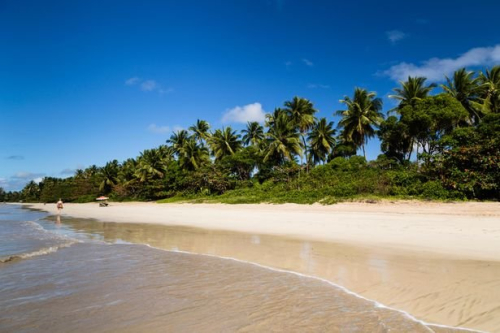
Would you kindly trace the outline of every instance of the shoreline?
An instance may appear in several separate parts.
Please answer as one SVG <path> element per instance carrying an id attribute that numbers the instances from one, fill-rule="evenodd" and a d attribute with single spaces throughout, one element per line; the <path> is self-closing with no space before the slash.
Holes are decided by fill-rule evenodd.
<path id="1" fill-rule="evenodd" d="M 340 203 L 332 206 L 287 204 L 276 205 L 268 204 L 245 204 L 239 205 L 217 204 L 164 204 L 135 202 L 127 203 L 110 203 L 110 207 L 99 207 L 97 203 L 73 204 L 65 204 L 62 216 L 94 219 L 105 222 L 158 224 L 172 226 L 183 226 L 217 230 L 284 236 L 313 240 L 344 243 L 360 246 L 377 247 L 415 251 L 461 259 L 500 261 L 500 203 L 457 203 L 397 202 L 367 203 Z M 23 204 L 53 214 L 58 214 L 54 204 Z"/>
<path id="2" fill-rule="evenodd" d="M 424 322 L 484 331 L 500 331 L 500 257 L 500 213 L 498 204 L 468 203 L 451 204 L 413 202 L 377 204 L 350 203 L 331 206 L 275 205 L 180 204 L 134 203 L 111 203 L 109 207 L 101 208 L 94 204 L 66 204 L 61 219 L 84 231 L 93 221 L 114 222 L 105 226 L 106 233 L 123 240 L 168 250 L 173 248 L 195 254 L 203 254 L 243 261 L 272 268 L 290 271 L 329 281 L 368 299 L 407 313 Z M 55 205 L 31 204 L 30 208 L 56 213 Z"/>

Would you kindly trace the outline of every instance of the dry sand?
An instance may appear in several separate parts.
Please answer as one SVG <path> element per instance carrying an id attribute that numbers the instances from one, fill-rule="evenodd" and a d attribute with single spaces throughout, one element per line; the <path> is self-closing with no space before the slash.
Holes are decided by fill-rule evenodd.
<path id="1" fill-rule="evenodd" d="M 500 332 L 500 203 L 462 203 L 384 202 L 375 204 L 345 203 L 331 206 L 277 205 L 169 204 L 139 203 L 112 203 L 108 208 L 101 208 L 96 204 L 66 204 L 62 215 L 112 222 L 148 223 L 212 229 L 195 237 L 182 232 L 176 241 L 173 231 L 168 233 L 169 237 L 154 237 L 162 232 L 152 227 L 149 234 L 144 230 L 134 233 L 127 230 L 126 234 L 136 234 L 142 237 L 131 241 L 143 242 L 147 239 L 151 245 L 168 249 L 181 244 L 181 250 L 236 258 L 278 268 L 291 270 L 327 279 L 366 297 L 405 311 L 428 322 L 495 332 Z M 38 204 L 33 207 L 55 213 L 55 205 Z M 232 233 L 226 231 L 244 232 L 251 235 Z M 255 234 L 262 235 L 256 243 Z"/>
<path id="2" fill-rule="evenodd" d="M 174 204 L 138 203 L 112 203 L 109 207 L 103 208 L 94 203 L 88 204 L 65 204 L 63 214 L 68 216 L 97 219 L 102 221 L 127 223 L 148 223 L 196 227 L 263 234 L 282 235 L 311 239 L 409 249 L 451 255 L 461 259 L 500 260 L 500 203 L 458 203 L 385 202 L 376 204 L 358 203 L 343 203 L 331 206 L 286 204 L 278 205 Z M 32 207 L 56 213 L 55 205 L 36 204 Z"/>

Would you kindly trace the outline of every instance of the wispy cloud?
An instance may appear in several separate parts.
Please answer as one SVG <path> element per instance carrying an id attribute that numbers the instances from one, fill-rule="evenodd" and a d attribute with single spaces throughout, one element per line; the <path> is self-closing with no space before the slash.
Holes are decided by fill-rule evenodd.
<path id="1" fill-rule="evenodd" d="M 286 69 L 290 69 L 293 63 L 291 62 L 293 61 L 286 61 L 285 64 Z"/>
<path id="2" fill-rule="evenodd" d="M 329 85 L 319 84 L 309 83 L 307 86 L 307 88 L 312 89 L 320 88 L 323 89 L 330 89 L 330 86 Z"/>
<path id="3" fill-rule="evenodd" d="M 6 159 L 11 160 L 24 160 L 24 156 L 20 155 L 12 155 L 7 157 L 6 158 Z"/>
<path id="4" fill-rule="evenodd" d="M 0 187 L 7 191 L 17 191 L 22 189 L 28 182 L 32 180 L 38 183 L 42 180 L 45 175 L 44 173 L 19 172 L 18 172 L 13 175 L 7 178 L 0 178 Z"/>
<path id="5" fill-rule="evenodd" d="M 500 44 L 490 47 L 481 47 L 472 49 L 455 58 L 432 58 L 423 62 L 418 65 L 411 63 L 402 62 L 393 66 L 386 70 L 378 73 L 382 75 L 387 76 L 396 81 L 406 80 L 410 76 L 421 76 L 425 77 L 430 81 L 440 82 L 444 80 L 444 75 L 449 76 L 455 71 L 463 67 L 478 66 L 488 66 L 500 62 Z"/>
<path id="6" fill-rule="evenodd" d="M 18 172 L 11 177 L 11 178 L 27 180 L 31 180 L 35 178 L 44 176 L 46 174 L 40 173 L 22 172 Z"/>
<path id="7" fill-rule="evenodd" d="M 171 93 L 175 90 L 172 88 L 168 88 L 162 89 L 164 88 L 158 88 L 158 92 L 161 94 L 166 94 Z"/>
<path id="8" fill-rule="evenodd" d="M 126 85 L 134 85 L 140 82 L 141 80 L 141 79 L 137 77 L 134 77 L 127 79 L 125 82 Z"/>
<path id="9" fill-rule="evenodd" d="M 152 91 L 156 89 L 157 85 L 157 84 L 155 80 L 146 80 L 140 84 L 141 90 L 146 91 Z"/>
<path id="10" fill-rule="evenodd" d="M 60 173 L 62 175 L 74 175 L 76 171 L 77 170 L 73 169 L 65 168 L 67 169 L 63 169 Z"/>
<path id="11" fill-rule="evenodd" d="M 409 35 L 399 30 L 392 30 L 390 31 L 386 31 L 386 35 L 388 40 L 393 44 L 397 43 L 397 42 L 402 40 L 408 37 Z"/>
<path id="12" fill-rule="evenodd" d="M 148 131 L 152 133 L 161 134 L 171 132 L 171 128 L 168 126 L 159 126 L 154 123 L 151 123 L 147 128 Z"/>
<path id="13" fill-rule="evenodd" d="M 314 65 L 315 64 L 311 61 L 307 59 L 303 58 L 302 60 L 305 65 L 309 67 L 313 67 Z"/>
<path id="14" fill-rule="evenodd" d="M 222 123 L 247 123 L 248 121 L 253 122 L 253 121 L 262 122 L 265 120 L 265 112 L 262 107 L 261 103 L 255 103 L 242 106 L 237 106 L 231 109 L 227 110 L 224 114 L 222 118 Z"/>
<path id="15" fill-rule="evenodd" d="M 140 89 L 141 90 L 147 92 L 156 91 L 161 94 L 165 94 L 170 93 L 174 91 L 173 88 L 169 87 L 165 88 L 158 84 L 156 80 L 150 79 L 142 79 L 138 77 L 131 77 L 125 81 L 125 85 L 130 86 L 135 86 L 137 85 Z"/>

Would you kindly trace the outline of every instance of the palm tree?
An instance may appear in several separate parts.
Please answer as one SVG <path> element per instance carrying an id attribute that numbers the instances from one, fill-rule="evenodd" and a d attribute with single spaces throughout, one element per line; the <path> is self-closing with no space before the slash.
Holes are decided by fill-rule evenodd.
<path id="1" fill-rule="evenodd" d="M 179 154 L 182 149 L 183 146 L 190 138 L 188 131 L 184 130 L 179 130 L 171 135 L 170 139 L 166 142 L 172 144 L 173 151 L 177 154 Z"/>
<path id="2" fill-rule="evenodd" d="M 80 169 L 77 169 L 75 172 L 75 173 L 74 177 L 78 179 L 86 178 L 84 177 L 86 176 L 84 170 Z"/>
<path id="3" fill-rule="evenodd" d="M 459 101 L 469 113 L 469 120 L 472 122 L 478 123 L 480 119 L 480 106 L 478 98 L 479 98 L 480 86 L 479 78 L 474 78 L 474 71 L 468 71 L 464 68 L 454 71 L 453 80 L 447 77 L 446 78 L 447 83 L 440 86 L 445 92 Z"/>
<path id="4" fill-rule="evenodd" d="M 481 95 L 482 105 L 482 109 L 483 113 L 487 113 L 491 112 L 498 113 L 500 112 L 500 65 L 496 65 L 490 70 L 480 73 L 479 78 L 479 82 L 481 83 L 482 97 Z"/>
<path id="5" fill-rule="evenodd" d="M 209 163 L 209 152 L 207 148 L 203 145 L 199 145 L 195 139 L 191 138 L 185 142 L 180 152 L 179 157 L 179 163 L 182 168 L 188 170 L 194 170 L 205 164 Z"/>
<path id="6" fill-rule="evenodd" d="M 266 162 L 270 159 L 274 159 L 280 164 L 286 161 L 292 161 L 295 155 L 302 156 L 302 146 L 300 140 L 300 135 L 297 131 L 296 127 L 291 122 L 290 123 L 286 114 L 282 114 L 274 119 L 273 125 L 266 134 L 267 140 L 267 146 L 265 151 L 264 162 Z"/>
<path id="7" fill-rule="evenodd" d="M 308 139 L 310 143 L 309 155 L 311 158 L 314 164 L 326 161 L 327 157 L 332 151 L 336 141 L 334 136 L 337 131 L 333 128 L 334 122 L 327 122 L 327 118 L 321 118 L 314 126 L 308 136 Z"/>
<path id="8" fill-rule="evenodd" d="M 275 108 L 275 110 L 270 114 L 266 114 L 265 118 L 266 116 L 265 126 L 271 128 L 269 127 L 273 127 L 276 121 L 280 116 L 285 115 L 286 115 L 286 111 L 283 109 L 279 108 Z"/>
<path id="9" fill-rule="evenodd" d="M 242 130 L 243 135 L 242 140 L 245 145 L 258 145 L 259 142 L 264 139 L 264 129 L 262 125 L 261 125 L 257 122 L 248 122 L 247 125 L 246 129 Z"/>
<path id="10" fill-rule="evenodd" d="M 100 169 L 101 181 L 99 188 L 99 190 L 104 192 L 105 194 L 110 192 L 112 187 L 117 184 L 118 178 L 118 174 L 120 167 L 119 163 L 116 159 L 112 161 L 107 163 L 104 167 Z"/>
<path id="11" fill-rule="evenodd" d="M 139 157 L 135 173 L 135 177 L 141 182 L 145 182 L 154 179 L 158 179 L 163 178 L 169 164 L 173 157 L 173 148 L 162 146 L 156 149 L 147 149 L 142 152 Z"/>
<path id="12" fill-rule="evenodd" d="M 222 129 L 217 129 L 211 136 L 209 140 L 209 144 L 212 150 L 212 153 L 215 157 L 217 161 L 228 155 L 232 155 L 242 147 L 242 143 L 239 139 L 240 135 L 236 134 L 236 131 L 233 131 L 231 127 L 227 127 Z"/>
<path id="13" fill-rule="evenodd" d="M 90 167 L 86 168 L 84 172 L 85 172 L 85 178 L 89 178 L 93 177 L 97 175 L 99 171 L 99 168 L 95 165 L 91 165 Z"/>
<path id="14" fill-rule="evenodd" d="M 375 128 L 380 124 L 383 119 L 383 114 L 381 113 L 382 105 L 382 101 L 380 98 L 376 98 L 376 93 L 360 88 L 355 88 L 353 99 L 346 96 L 340 102 L 346 105 L 347 109 L 343 110 L 337 111 L 337 115 L 343 116 L 339 123 L 338 127 L 343 129 L 343 134 L 347 142 L 353 142 L 358 149 L 361 146 L 363 150 L 363 154 L 366 160 L 365 146 L 367 139 L 375 136 Z"/>
<path id="15" fill-rule="evenodd" d="M 391 112 L 399 110 L 407 105 L 413 105 L 416 101 L 424 98 L 428 96 L 428 95 L 436 85 L 432 84 L 428 86 L 425 85 L 426 78 L 422 77 L 408 77 L 408 81 L 404 82 L 400 80 L 401 88 L 396 88 L 392 90 L 397 94 L 389 95 L 389 98 L 395 99 L 399 101 L 399 106 L 389 111 Z"/>
<path id="16" fill-rule="evenodd" d="M 204 120 L 199 120 L 199 118 L 194 126 L 189 127 L 189 131 L 193 132 L 194 137 L 200 144 L 207 140 L 209 136 L 209 132 L 210 126 L 208 122 Z"/>
<path id="17" fill-rule="evenodd" d="M 306 161 L 307 159 L 307 143 L 305 139 L 305 133 L 313 127 L 315 120 L 314 114 L 318 111 L 314 107 L 312 102 L 306 99 L 295 96 L 291 101 L 286 101 L 284 104 L 286 113 L 289 117 L 290 121 L 296 126 L 299 131 L 301 135 L 305 151 L 306 151 Z"/>
<path id="18" fill-rule="evenodd" d="M 133 158 L 129 158 L 123 162 L 119 172 L 119 177 L 120 183 L 124 184 L 131 181 L 135 179 L 135 176 L 138 165 L 138 161 Z"/>
<path id="19" fill-rule="evenodd" d="M 24 197 L 29 200 L 33 201 L 34 200 L 38 200 L 40 192 L 40 189 L 39 184 L 32 180 L 23 188 L 22 192 Z"/>

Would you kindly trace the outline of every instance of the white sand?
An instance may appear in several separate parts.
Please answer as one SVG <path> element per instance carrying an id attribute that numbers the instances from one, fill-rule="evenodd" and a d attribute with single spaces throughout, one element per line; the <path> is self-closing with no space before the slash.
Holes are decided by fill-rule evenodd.
<path id="1" fill-rule="evenodd" d="M 466 259 L 489 260 L 500 261 L 500 203 L 438 203 L 416 202 L 385 202 L 376 204 L 360 203 L 343 203 L 330 206 L 285 204 L 279 205 L 173 204 L 139 203 L 111 203 L 109 207 L 99 207 L 97 203 L 83 204 L 65 204 L 63 215 L 114 222 L 153 223 L 158 224 L 188 226 L 264 234 L 285 235 L 307 239 L 313 239 L 349 243 L 356 245 L 375 246 L 430 252 Z M 55 204 L 33 204 L 34 208 L 45 210 L 51 213 L 56 213 Z"/>
<path id="2" fill-rule="evenodd" d="M 101 208 L 96 204 L 66 204 L 62 216 L 98 219 L 102 221 L 144 223 L 198 227 L 207 229 L 206 234 L 191 233 L 189 238 L 182 234 L 177 240 L 174 234 L 164 237 L 155 234 L 155 227 L 145 228 L 134 236 L 133 242 L 148 242 L 159 248 L 171 249 L 174 245 L 193 253 L 206 253 L 248 261 L 316 276 L 335 282 L 363 296 L 404 311 L 429 322 L 494 332 L 500 332 L 500 203 L 449 203 L 399 202 L 361 203 L 344 203 L 330 206 L 285 204 L 281 205 L 168 204 L 142 203 L 111 203 L 109 207 Z M 214 229 L 270 235 L 260 237 L 264 243 L 257 247 L 250 245 L 243 235 L 226 232 L 209 232 Z M 57 214 L 55 204 L 37 204 L 33 207 Z M 272 235 L 285 235 L 295 237 L 296 242 Z"/>

